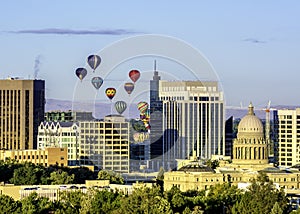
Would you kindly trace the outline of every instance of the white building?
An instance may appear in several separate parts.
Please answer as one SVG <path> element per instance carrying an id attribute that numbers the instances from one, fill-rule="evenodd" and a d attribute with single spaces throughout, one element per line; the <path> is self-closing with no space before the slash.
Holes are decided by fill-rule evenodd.
<path id="1" fill-rule="evenodd" d="M 68 165 L 76 165 L 76 160 L 78 160 L 79 146 L 79 144 L 78 146 L 80 136 L 79 135 L 80 131 L 78 125 L 78 124 L 71 122 L 43 122 L 39 125 L 38 130 L 38 149 L 43 149 L 51 147 L 55 147 L 66 148 L 68 149 Z"/>
<path id="2" fill-rule="evenodd" d="M 193 151 L 196 151 L 196 156 L 201 159 L 210 159 L 212 155 L 222 155 L 225 151 L 224 145 L 225 141 L 224 132 L 224 101 L 223 92 L 218 89 L 218 82 L 184 81 L 163 81 L 159 80 L 159 98 L 163 103 L 163 167 L 166 169 L 171 169 L 176 167 L 175 159 L 185 159 L 192 155 Z"/>
<path id="3" fill-rule="evenodd" d="M 289 167 L 300 163 L 300 108 L 293 110 L 278 110 L 278 162 L 279 166 Z"/>

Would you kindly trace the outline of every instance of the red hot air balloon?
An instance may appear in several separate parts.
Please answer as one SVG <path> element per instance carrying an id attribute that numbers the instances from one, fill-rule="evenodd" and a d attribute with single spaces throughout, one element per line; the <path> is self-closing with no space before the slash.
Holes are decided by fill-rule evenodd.
<path id="1" fill-rule="evenodd" d="M 95 70 L 99 65 L 101 62 L 101 58 L 97 55 L 90 55 L 89 57 L 88 55 L 87 61 L 89 65 L 93 70 L 94 72 Z"/>
<path id="2" fill-rule="evenodd" d="M 131 94 L 134 89 L 134 84 L 132 83 L 125 83 L 124 86 L 124 88 L 129 95 Z"/>
<path id="3" fill-rule="evenodd" d="M 140 72 L 137 70 L 132 70 L 129 72 L 129 76 L 132 81 L 135 82 L 139 79 L 140 75 Z"/>
<path id="4" fill-rule="evenodd" d="M 87 70 L 84 68 L 77 68 L 75 72 L 75 73 L 80 80 L 82 81 L 87 74 Z"/>
<path id="5" fill-rule="evenodd" d="M 116 93 L 116 89 L 114 88 L 107 88 L 105 92 L 107 97 L 111 100 L 112 100 Z"/>

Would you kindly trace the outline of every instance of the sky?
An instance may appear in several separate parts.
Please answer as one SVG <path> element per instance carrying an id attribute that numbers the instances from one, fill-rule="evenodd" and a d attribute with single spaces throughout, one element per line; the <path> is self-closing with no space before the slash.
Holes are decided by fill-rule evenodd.
<path id="1" fill-rule="evenodd" d="M 251 100 L 255 106 L 261 107 L 266 106 L 270 99 L 272 105 L 300 105 L 299 93 L 300 89 L 299 81 L 300 77 L 300 1 L 261 1 L 257 0 L 241 1 L 201 1 L 197 0 L 183 1 L 160 0 L 146 1 L 137 0 L 131 1 L 76 1 L 72 0 L 32 1 L 20 1 L 13 0 L 1 2 L 0 17 L 0 78 L 15 77 L 44 79 L 46 83 L 46 99 L 52 99 L 73 100 L 77 85 L 81 83 L 75 75 L 76 68 L 87 66 L 86 59 L 89 54 L 97 53 L 115 43 L 133 36 L 147 35 L 151 34 L 168 36 L 184 42 L 199 51 L 207 59 L 214 69 L 224 91 L 227 106 L 247 106 Z M 157 69 L 167 71 L 170 63 L 170 70 L 180 67 L 175 62 L 171 63 L 164 59 L 158 61 Z M 138 60 L 132 62 L 148 71 L 152 69 L 152 63 L 146 68 L 148 61 L 144 64 Z M 120 78 L 117 74 L 113 78 Z"/>

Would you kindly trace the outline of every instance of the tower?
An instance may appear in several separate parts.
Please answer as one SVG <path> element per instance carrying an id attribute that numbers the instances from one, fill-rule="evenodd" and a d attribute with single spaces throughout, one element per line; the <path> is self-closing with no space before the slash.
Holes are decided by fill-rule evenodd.
<path id="1" fill-rule="evenodd" d="M 38 127 L 40 123 L 44 119 L 45 103 L 45 80 L 24 80 L 11 78 L 7 80 L 0 80 L 0 149 L 12 150 L 27 149 L 37 149 L 37 143 Z"/>
<path id="2" fill-rule="evenodd" d="M 154 73 L 153 78 L 150 82 L 150 122 L 151 126 L 150 139 L 150 156 L 152 163 L 152 168 L 155 170 L 159 170 L 159 168 L 162 164 L 161 165 L 163 154 L 163 144 L 162 139 L 163 141 L 162 134 L 163 136 L 162 123 L 162 101 L 159 100 L 159 82 L 161 78 L 160 77 L 157 70 L 156 69 L 156 61 L 154 61 Z"/>

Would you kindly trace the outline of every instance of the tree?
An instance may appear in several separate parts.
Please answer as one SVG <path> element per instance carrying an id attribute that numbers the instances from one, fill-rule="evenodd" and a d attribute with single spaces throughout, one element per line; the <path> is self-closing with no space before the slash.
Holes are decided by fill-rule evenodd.
<path id="1" fill-rule="evenodd" d="M 156 180 L 156 184 L 161 187 L 161 192 L 163 192 L 164 188 L 164 171 L 163 167 L 160 167 Z"/>
<path id="2" fill-rule="evenodd" d="M 283 211 L 278 203 L 279 202 L 276 202 L 273 207 L 271 211 L 271 214 L 283 214 Z"/>
<path id="3" fill-rule="evenodd" d="M 55 209 L 52 202 L 50 202 L 48 198 L 42 197 L 38 197 L 37 193 L 35 192 L 33 193 L 32 193 L 27 197 L 21 200 L 22 206 L 22 213 L 34 214 L 39 213 L 49 213 L 49 212 L 54 210 Z"/>
<path id="4" fill-rule="evenodd" d="M 0 207 L 1 213 L 12 213 L 10 214 L 16 213 L 20 213 L 21 211 L 21 203 L 20 205 L 19 201 L 15 201 L 12 197 L 5 195 L 0 195 Z"/>
<path id="5" fill-rule="evenodd" d="M 51 185 L 52 184 L 72 184 L 74 179 L 74 174 L 70 175 L 68 175 L 68 173 L 64 171 L 60 170 L 56 171 L 55 171 L 50 174 Z"/>
<path id="6" fill-rule="evenodd" d="M 213 169 L 217 169 L 215 168 L 219 167 L 219 161 L 217 160 L 212 160 L 210 159 L 206 161 L 206 165 L 211 168 Z"/>
<path id="7" fill-rule="evenodd" d="M 86 180 L 93 180 L 97 178 L 97 174 L 89 169 L 90 168 L 84 167 L 79 167 L 77 168 L 71 168 L 69 172 L 69 174 L 73 174 L 75 175 L 74 180 L 73 182 L 77 184 L 84 184 Z"/>
<path id="8" fill-rule="evenodd" d="M 242 194 L 241 190 L 238 189 L 237 186 L 232 186 L 232 185 L 228 183 L 223 183 L 225 184 L 217 184 L 211 187 L 208 191 L 206 196 L 203 201 L 204 203 L 206 213 L 223 213 L 227 210 L 230 210 L 236 202 L 240 200 Z"/>
<path id="9" fill-rule="evenodd" d="M 149 187 L 142 187 L 144 188 L 139 188 L 134 190 L 132 194 L 131 194 L 126 197 L 122 197 L 121 200 L 121 204 L 120 208 L 114 213 L 146 213 L 150 214 L 163 213 L 172 213 L 171 209 L 170 204 L 167 199 L 165 199 L 160 191 L 160 187 L 147 188 Z"/>
<path id="10" fill-rule="evenodd" d="M 118 184 L 124 184 L 124 179 L 120 174 L 113 171 L 106 170 L 103 170 L 99 171 L 98 175 L 98 179 L 101 180 L 108 180 L 111 182 L 109 183 Z"/>
<path id="11" fill-rule="evenodd" d="M 80 191 L 81 190 L 77 190 L 75 191 L 65 191 L 61 192 L 59 203 L 56 206 L 56 212 L 54 213 L 66 213 L 79 214 L 80 212 L 81 207 L 81 203 L 86 194 Z"/>
<path id="12" fill-rule="evenodd" d="M 15 185 L 35 185 L 39 184 L 38 172 L 33 164 L 27 162 L 20 167 L 14 170 L 13 177 L 9 181 Z"/>
<path id="13" fill-rule="evenodd" d="M 92 198 L 90 207 L 89 211 L 91 214 L 94 213 L 101 213 L 103 214 L 110 213 L 115 210 L 117 210 L 120 206 L 120 197 L 121 195 L 117 192 L 113 192 L 106 190 L 96 190 L 94 194 L 94 197 Z"/>
<path id="14" fill-rule="evenodd" d="M 240 201 L 234 205 L 232 209 L 232 213 L 240 213 L 238 214 L 249 213 L 257 214 L 264 213 L 271 213 L 272 210 L 275 203 L 277 202 L 279 206 L 283 211 L 285 213 L 287 213 L 288 206 L 287 203 L 288 201 L 283 190 L 276 189 L 272 182 L 268 178 L 266 174 L 260 173 L 257 178 L 253 180 L 250 186 L 246 192 L 242 196 Z"/>
<path id="15" fill-rule="evenodd" d="M 167 199 L 171 206 L 172 211 L 175 213 L 183 213 L 183 212 L 187 206 L 188 207 L 192 205 L 191 204 L 189 200 L 187 200 L 187 197 L 183 195 L 183 193 L 176 187 L 172 187 L 170 190 L 164 193 L 165 194 L 165 198 Z"/>

